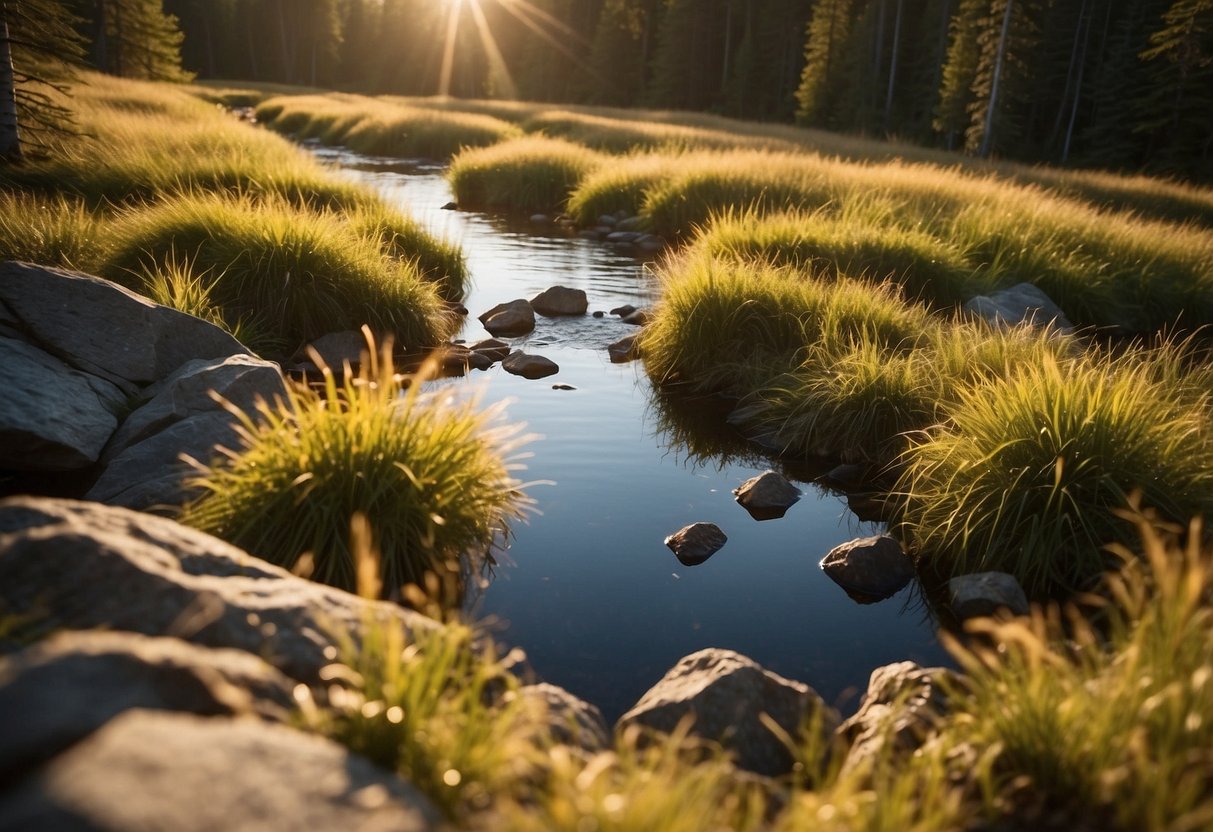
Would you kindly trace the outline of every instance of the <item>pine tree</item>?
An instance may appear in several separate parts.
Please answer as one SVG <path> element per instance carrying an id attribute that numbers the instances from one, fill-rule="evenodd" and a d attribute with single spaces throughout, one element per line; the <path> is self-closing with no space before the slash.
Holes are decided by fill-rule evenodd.
<path id="1" fill-rule="evenodd" d="M 84 51 L 81 38 L 75 28 L 77 21 L 62 4 L 53 0 L 23 0 L 19 3 L 0 0 L 0 162 L 9 163 L 20 162 L 27 154 L 45 152 L 52 147 L 56 139 L 71 134 L 71 111 L 55 96 L 65 94 L 83 57 Z"/>
<path id="2" fill-rule="evenodd" d="M 951 150 L 970 123 L 969 111 L 974 99 L 973 88 L 981 55 L 978 25 L 988 9 L 987 0 L 960 0 L 958 11 L 951 21 L 949 47 L 943 69 L 940 93 L 933 126 L 944 138 L 946 147 Z"/>
<path id="3" fill-rule="evenodd" d="M 595 27 L 588 70 L 581 79 L 581 98 L 591 103 L 626 106 L 639 100 L 645 85 L 646 52 L 652 18 L 650 3 L 643 0 L 606 0 Z"/>
<path id="4" fill-rule="evenodd" d="M 92 0 L 79 6 L 81 16 L 87 20 L 92 34 L 92 63 L 101 71 L 120 76 L 153 80 L 188 81 L 193 76 L 181 66 L 181 47 L 184 36 L 178 26 L 177 18 L 164 12 L 161 0 Z"/>
<path id="5" fill-rule="evenodd" d="M 1152 82 L 1148 94 L 1137 104 L 1139 118 L 1134 131 L 1150 135 L 1158 166 L 1168 170 L 1182 170 L 1185 166 L 1209 161 L 1213 137 L 1213 0 L 1175 0 L 1162 16 L 1161 26 L 1149 35 L 1149 47 L 1140 53 Z"/>
<path id="6" fill-rule="evenodd" d="M 719 100 L 722 90 L 724 27 L 726 6 L 723 0 L 665 0 L 664 12 L 659 26 L 650 82 L 646 98 L 651 106 L 686 109 L 706 109 Z"/>
<path id="7" fill-rule="evenodd" d="M 796 96 L 799 106 L 795 117 L 802 123 L 820 126 L 835 126 L 837 120 L 835 112 L 843 85 L 842 69 L 843 59 L 848 51 L 848 40 L 852 25 L 851 19 L 853 0 L 818 0 L 808 27 L 805 49 L 805 64 Z"/>

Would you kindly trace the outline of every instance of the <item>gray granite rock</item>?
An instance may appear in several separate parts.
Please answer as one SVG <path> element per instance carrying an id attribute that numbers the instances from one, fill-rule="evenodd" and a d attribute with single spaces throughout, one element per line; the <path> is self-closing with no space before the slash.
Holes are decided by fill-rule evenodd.
<path id="1" fill-rule="evenodd" d="M 546 683 L 525 685 L 518 690 L 518 695 L 544 708 L 553 738 L 558 742 L 579 748 L 592 753 L 606 750 L 610 744 L 609 730 L 601 713 L 597 707 L 575 696 L 563 688 Z"/>
<path id="2" fill-rule="evenodd" d="M 964 309 L 973 316 L 981 318 L 997 326 L 1014 326 L 1027 322 L 1039 327 L 1049 327 L 1064 332 L 1070 331 L 1074 328 L 1061 309 L 1042 290 L 1030 283 L 1021 283 L 1014 286 L 994 292 L 987 296 L 977 296 L 964 303 Z"/>
<path id="3" fill-rule="evenodd" d="M 916 575 L 913 561 L 896 539 L 885 535 L 856 539 L 840 545 L 831 550 L 819 564 L 827 575 L 849 593 L 876 599 L 889 597 L 904 587 Z"/>
<path id="4" fill-rule="evenodd" d="M 800 490 L 784 477 L 776 472 L 770 470 L 748 480 L 733 491 L 737 502 L 741 505 L 757 520 L 777 519 L 783 517 L 788 509 L 802 498 Z"/>
<path id="5" fill-rule="evenodd" d="M 414 832 L 438 828 L 441 817 L 423 795 L 402 780 L 331 740 L 261 721 L 135 710 L 118 718 L 0 794 L 0 829 L 82 830 L 87 829 L 259 832 L 266 829 L 355 829 L 367 832 Z"/>
<path id="6" fill-rule="evenodd" d="M 620 719 L 616 729 L 622 731 L 634 726 L 670 734 L 686 716 L 693 718 L 692 735 L 721 743 L 734 754 L 740 768 L 763 775 L 776 776 L 789 773 L 793 760 L 783 741 L 764 724 L 759 715 L 765 714 L 789 735 L 795 737 L 813 714 L 821 713 L 823 730 L 832 732 L 837 722 L 836 716 L 809 686 L 774 674 L 747 657 L 732 651 L 712 648 L 700 651 L 682 659 Z"/>
<path id="7" fill-rule="evenodd" d="M 664 540 L 665 545 L 673 551 L 680 562 L 687 566 L 701 565 L 727 543 L 727 536 L 716 524 L 699 522 L 684 527 Z"/>

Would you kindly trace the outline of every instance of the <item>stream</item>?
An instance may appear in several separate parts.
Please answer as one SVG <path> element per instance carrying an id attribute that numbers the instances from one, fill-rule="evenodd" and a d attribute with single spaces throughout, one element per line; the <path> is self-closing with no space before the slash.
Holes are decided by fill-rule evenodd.
<path id="1" fill-rule="evenodd" d="M 522 481 L 553 481 L 528 488 L 541 513 L 516 526 L 511 546 L 467 612 L 489 621 L 499 643 L 523 648 L 538 676 L 599 706 L 609 723 L 618 717 L 682 657 L 707 646 L 742 652 L 776 673 L 808 683 L 844 714 L 853 711 L 874 667 L 909 659 L 925 665 L 950 664 L 916 582 L 881 603 L 859 605 L 821 571 L 817 563 L 833 547 L 852 538 L 880 533 L 884 525 L 857 520 L 842 496 L 807 480 L 821 471 L 799 471 L 764 458 L 730 431 L 711 401 L 677 402 L 655 393 L 640 363 L 611 364 L 605 347 L 637 329 L 609 316 L 537 320 L 535 332 L 509 342 L 557 362 L 560 373 L 535 382 L 508 374 L 499 366 L 444 383 L 472 386 L 485 404 L 508 399 L 507 418 L 541 437 L 528 445 Z M 573 238 L 558 230 L 471 212 L 442 210 L 452 198 L 440 166 L 362 157 L 336 148 L 311 148 L 318 156 L 371 186 L 438 236 L 462 245 L 473 281 L 464 303 L 471 312 L 459 337 L 470 343 L 490 336 L 475 317 L 499 302 L 532 297 L 555 284 L 587 292 L 591 312 L 625 305 L 652 306 L 660 295 L 656 279 L 641 260 L 602 243 Z M 780 470 L 802 490 L 803 498 L 780 519 L 757 522 L 733 500 L 732 489 L 768 468 Z M 716 522 L 728 536 L 727 545 L 700 566 L 684 567 L 663 544 L 664 537 L 695 521 Z"/>

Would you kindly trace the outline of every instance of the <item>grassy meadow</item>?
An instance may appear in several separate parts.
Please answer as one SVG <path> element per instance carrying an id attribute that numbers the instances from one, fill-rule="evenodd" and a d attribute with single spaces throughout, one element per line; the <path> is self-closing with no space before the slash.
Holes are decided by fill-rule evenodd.
<path id="1" fill-rule="evenodd" d="M 72 96 L 85 135 L 64 143 L 46 160 L 0 171 L 0 255 L 92 271 L 227 326 L 269 355 L 285 355 L 318 333 L 363 326 L 412 350 L 440 345 L 453 331 L 447 304 L 460 298 L 467 273 L 461 255 L 361 188 L 337 178 L 281 136 L 238 122 L 215 104 L 250 106 L 273 131 L 373 153 L 450 160 L 449 180 L 463 208 L 565 214 L 583 226 L 622 210 L 673 245 L 656 267 L 664 294 L 641 338 L 645 371 L 661 391 L 726 399 L 745 434 L 792 456 L 861 464 L 890 510 L 890 529 L 908 545 L 928 580 L 992 569 L 1011 571 L 1040 603 L 1026 619 L 982 619 L 948 644 L 964 674 L 947 688 L 949 710 L 906 750 L 892 708 L 875 753 L 860 759 L 843 739 L 822 740 L 813 725 L 785 739 L 801 764 L 779 780 L 739 776 L 725 751 L 678 734 L 657 744 L 625 731 L 602 753 L 562 745 L 490 637 L 459 620 L 412 643 L 388 625 L 342 655 L 324 702 L 302 698 L 298 724 L 343 742 L 417 785 L 456 827 L 521 830 L 914 830 L 1006 828 L 1197 830 L 1213 824 L 1213 549 L 1199 519 L 1213 509 L 1213 371 L 1205 327 L 1213 323 L 1213 192 L 1171 181 L 993 163 L 826 133 L 698 115 L 443 99 L 380 98 L 282 88 L 166 87 L 92 76 Z M 410 581 L 439 592 L 427 572 L 461 573 L 461 557 L 507 532 L 530 508 L 507 461 L 517 438 L 487 415 L 401 383 L 387 354 L 341 385 L 328 373 L 324 390 L 296 388 L 288 405 L 243 420 L 244 447 L 198 468 L 204 496 L 186 509 L 185 519 L 315 578 L 376 596 Z M 1030 281 L 1060 305 L 1076 329 L 989 326 L 959 311 L 968 297 Z"/>

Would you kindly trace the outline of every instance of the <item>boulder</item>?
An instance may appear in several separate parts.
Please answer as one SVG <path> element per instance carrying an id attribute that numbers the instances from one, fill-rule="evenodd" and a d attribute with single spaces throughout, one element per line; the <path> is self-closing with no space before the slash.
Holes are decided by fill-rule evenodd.
<path id="1" fill-rule="evenodd" d="M 253 414 L 259 402 L 285 401 L 287 396 L 285 381 L 277 364 L 247 355 L 235 355 L 221 359 L 199 359 L 187 362 L 165 379 L 147 389 L 143 395 L 144 401 L 123 422 L 105 449 L 103 460 L 107 463 L 132 446 L 145 440 L 173 424 L 203 413 L 228 412 L 213 396 L 218 395 L 244 413 Z M 185 452 L 204 460 L 212 455 L 213 449 L 207 448 L 196 454 L 192 448 L 184 448 Z"/>
<path id="2" fill-rule="evenodd" d="M 906 759 L 924 744 L 939 726 L 949 710 L 947 685 L 956 679 L 955 674 L 944 668 L 923 668 L 913 662 L 906 661 L 877 668 L 872 672 L 867 690 L 858 711 L 839 726 L 837 734 L 844 739 L 849 747 L 844 763 L 844 771 L 854 770 L 879 760 Z"/>
<path id="3" fill-rule="evenodd" d="M 586 294 L 583 290 L 559 286 L 553 286 L 531 299 L 531 304 L 535 312 L 546 317 L 567 316 L 575 316 L 584 315 L 588 308 L 588 300 Z"/>
<path id="4" fill-rule="evenodd" d="M 511 348 L 509 344 L 498 339 L 492 338 L 482 340 L 470 345 L 469 349 L 475 353 L 487 356 L 491 361 L 495 362 L 503 360 L 509 355 Z"/>
<path id="5" fill-rule="evenodd" d="M 507 372 L 529 379 L 538 379 L 550 376 L 559 372 L 559 367 L 556 363 L 545 357 L 526 353 L 522 351 L 515 351 L 505 358 L 501 367 Z"/>
<path id="6" fill-rule="evenodd" d="M 1010 327 L 1027 322 L 1040 327 L 1047 327 L 1064 332 L 1072 331 L 1073 327 L 1061 309 L 1041 290 L 1027 282 L 994 292 L 987 296 L 977 296 L 964 303 L 965 311 L 994 325 Z"/>
<path id="7" fill-rule="evenodd" d="M 313 361 L 318 366 L 327 366 L 336 373 L 341 373 L 346 366 L 355 371 L 359 368 L 363 355 L 368 349 L 366 337 L 362 332 L 351 330 L 328 333 L 313 341 L 296 355 L 296 359 Z"/>
<path id="8" fill-rule="evenodd" d="M 882 599 L 893 595 L 905 586 L 915 575 L 914 563 L 898 541 L 886 534 L 853 540 L 835 547 L 819 563 L 827 575 L 850 594 L 863 596 L 869 599 Z"/>
<path id="9" fill-rule="evenodd" d="M 719 527 L 711 523 L 699 522 L 684 527 L 664 540 L 665 545 L 673 551 L 680 562 L 686 566 L 700 565 L 726 544 L 728 538 Z"/>
<path id="10" fill-rule="evenodd" d="M 609 730 L 601 713 L 597 707 L 579 698 L 562 688 L 546 683 L 525 685 L 518 690 L 518 695 L 544 709 L 553 738 L 559 743 L 576 747 L 592 753 L 606 750 L 610 746 Z"/>
<path id="11" fill-rule="evenodd" d="M 733 491 L 737 502 L 741 505 L 757 520 L 777 519 L 783 517 L 788 509 L 800 500 L 801 492 L 784 477 L 776 472 L 770 470 L 748 480 Z"/>
<path id="12" fill-rule="evenodd" d="M 644 236 L 644 233 L 636 230 L 615 230 L 605 236 L 608 243 L 624 245 L 631 245 Z"/>
<path id="13" fill-rule="evenodd" d="M 642 217 L 636 216 L 627 216 L 624 211 L 625 216 L 616 218 L 618 219 L 614 227 L 621 231 L 640 231 L 645 227 L 646 222 Z"/>
<path id="14" fill-rule="evenodd" d="M 607 348 L 609 357 L 612 363 L 626 363 L 638 359 L 640 355 L 638 334 L 633 334 L 625 337 L 611 344 Z"/>
<path id="15" fill-rule="evenodd" d="M 609 314 L 615 315 L 622 318 L 627 316 L 636 311 L 637 307 L 629 304 L 625 304 L 609 310 Z"/>
<path id="16" fill-rule="evenodd" d="M 103 726 L 122 712 L 137 708 L 178 711 L 202 715 L 252 715 L 285 722 L 294 708 L 293 682 L 251 653 L 203 648 L 175 638 L 151 638 L 130 633 L 93 631 L 61 633 L 0 661 L 0 733 L 6 740 L 0 747 L 0 780 L 41 763 Z"/>
<path id="17" fill-rule="evenodd" d="M 144 385 L 162 379 L 190 359 L 223 357 L 249 352 L 235 338 L 217 326 L 187 314 L 157 304 L 114 283 L 83 274 L 18 262 L 0 262 L 0 321 L 22 332 L 26 340 L 75 368 L 119 385 Z"/>
<path id="18" fill-rule="evenodd" d="M 1000 610 L 1008 611 L 1015 616 L 1028 615 L 1029 605 L 1024 591 L 1014 576 L 1002 572 L 992 571 L 953 577 L 947 582 L 952 611 L 959 620 L 993 615 Z"/>
<path id="19" fill-rule="evenodd" d="M 782 739 L 764 725 L 760 715 L 765 714 L 789 735 L 796 736 L 814 714 L 821 713 L 825 731 L 832 731 L 836 722 L 834 714 L 809 686 L 774 674 L 747 657 L 732 651 L 712 648 L 700 651 L 682 659 L 619 720 L 617 731 L 637 726 L 669 734 L 688 716 L 693 717 L 692 735 L 720 743 L 734 754 L 739 768 L 767 776 L 778 776 L 790 772 L 794 762 Z"/>
<path id="20" fill-rule="evenodd" d="M 530 302 L 525 299 L 517 299 L 512 301 L 495 306 L 480 316 L 479 319 L 485 328 L 491 335 L 508 337 L 529 334 L 535 328 L 535 314 Z"/>
<path id="21" fill-rule="evenodd" d="M 653 315 L 648 309 L 637 309 L 621 318 L 622 323 L 638 326 L 646 326 L 652 321 Z"/>
<path id="22" fill-rule="evenodd" d="M 186 832 L 193 830 L 348 829 L 411 832 L 438 828 L 440 815 L 415 788 L 333 741 L 281 726 L 255 721 L 138 710 L 128 712 L 9 788 L 0 798 L 0 829 L 168 829 Z"/>
<path id="23" fill-rule="evenodd" d="M 604 214 L 599 217 L 597 221 L 598 225 L 613 228 L 619 220 L 614 215 Z"/>
<path id="24" fill-rule="evenodd" d="M 0 401 L 0 469 L 27 471 L 69 471 L 87 467 L 98 460 L 105 445 L 119 425 L 116 414 L 125 397 L 117 387 L 98 378 L 79 372 L 58 359 L 22 341 L 0 337 L 0 364 L 3 368 L 5 382 Z"/>
<path id="25" fill-rule="evenodd" d="M 369 602 L 339 590 L 296 577 L 211 536 L 160 517 L 88 502 L 20 497 L 0 501 L 0 609 L 13 616 L 31 616 L 40 630 L 103 628 L 152 635 L 171 634 L 202 646 L 235 648 L 261 657 L 291 678 L 313 685 L 319 682 L 322 669 L 338 657 L 335 634 L 357 639 L 373 621 L 398 622 L 409 630 L 435 627 L 429 619 L 391 603 Z"/>

